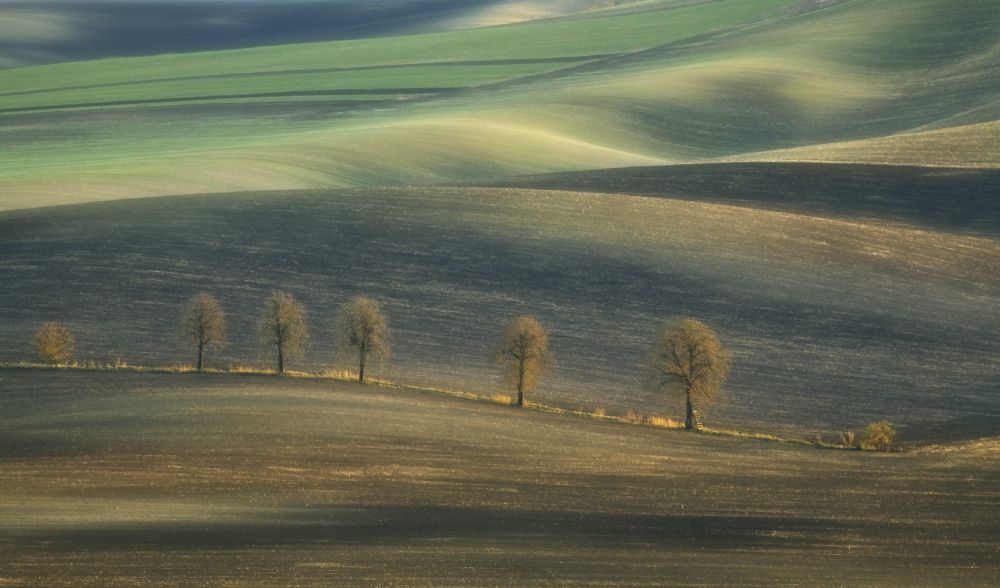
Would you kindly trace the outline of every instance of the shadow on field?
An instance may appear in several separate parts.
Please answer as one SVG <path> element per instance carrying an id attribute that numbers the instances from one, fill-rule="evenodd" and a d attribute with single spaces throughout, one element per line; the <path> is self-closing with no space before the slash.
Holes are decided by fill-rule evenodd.
<path id="1" fill-rule="evenodd" d="M 271 359 L 255 336 L 263 296 L 275 288 L 294 292 L 318 329 L 344 299 L 361 294 L 383 300 L 397 341 L 395 359 L 379 377 L 414 384 L 494 394 L 499 383 L 484 350 L 510 315 L 529 311 L 551 329 L 559 365 L 534 400 L 560 406 L 603 407 L 613 414 L 681 409 L 648 392 L 642 365 L 654 329 L 666 316 L 699 316 L 723 334 L 739 362 L 728 385 L 729 401 L 712 416 L 716 425 L 791 434 L 854 430 L 884 414 L 900 426 L 923 423 L 905 434 L 907 440 L 919 439 L 923 431 L 967 414 L 996 415 L 997 316 L 983 310 L 997 301 L 1000 254 L 994 242 L 968 242 L 945 235 L 898 233 L 883 228 L 766 216 L 739 210 L 716 211 L 717 217 L 675 202 L 583 196 L 438 188 L 261 193 L 133 200 L 12 212 L 0 214 L 0 321 L 8 328 L 0 342 L 0 359 L 23 359 L 40 320 L 64 321 L 76 335 L 80 359 L 159 366 L 192 358 L 177 336 L 178 313 L 192 293 L 205 289 L 217 295 L 227 314 L 230 344 L 210 357 L 210 366 L 269 366 Z M 984 205 L 987 174 L 964 174 L 969 205 L 995 232 L 993 209 Z M 321 334 L 294 369 L 327 370 L 335 353 L 330 338 Z M 863 214 L 875 216 L 908 210 L 906 191 L 882 190 L 887 209 L 873 204 Z M 838 186 L 802 203 L 822 209 L 851 184 L 828 169 L 820 173 Z M 745 178 L 756 190 L 781 185 L 776 167 L 757 184 Z M 690 170 L 694 187 L 715 185 L 717 176 Z M 899 185 L 917 185 L 919 177 L 906 175 Z M 959 232 L 976 228 L 959 222 L 948 229 Z M 927 192 L 918 201 L 946 203 Z M 703 233 L 684 228 L 703 221 Z M 613 225 L 597 217 L 612 213 Z"/>
<path id="2" fill-rule="evenodd" d="M 996 186 L 1000 180 L 1000 170 L 931 168 L 888 165 L 810 163 L 805 162 L 783 163 L 765 162 L 696 164 L 566 172 L 477 182 L 476 185 L 630 194 L 687 199 L 813 215 L 830 215 L 854 220 L 864 218 L 906 223 L 933 229 L 995 237 L 1000 229 L 1000 208 L 994 206 Z"/>
<path id="3" fill-rule="evenodd" d="M 0 36 L 0 64 L 6 56 L 19 66 L 63 61 L 201 51 L 382 36 L 416 31 L 446 29 L 449 19 L 481 6 L 491 4 L 491 0 L 419 0 L 403 2 L 316 2 L 312 0 L 245 2 L 236 7 L 226 0 L 162 0 L 155 2 L 118 2 L 111 0 L 90 0 L 71 2 L 52 0 L 12 0 L 2 3 L 15 11 L 28 9 L 28 14 L 45 21 L 56 17 L 68 30 L 35 37 L 31 33 Z"/>
<path id="4" fill-rule="evenodd" d="M 700 548 L 783 548 L 793 544 L 800 546 L 811 537 L 829 542 L 829 535 L 845 530 L 845 525 L 831 521 L 794 517 L 691 515 L 644 515 L 579 512 L 525 511 L 439 506 L 413 507 L 346 507 L 312 508 L 290 512 L 282 520 L 215 523 L 158 524 L 147 527 L 132 526 L 100 529 L 70 529 L 39 533 L 34 539 L 76 548 L 85 545 L 93 549 L 119 549 L 125 547 L 181 547 L 185 546 L 240 547 L 326 543 L 367 545 L 426 540 L 474 539 L 553 541 L 583 545 L 638 543 L 667 547 L 696 546 Z"/>
<path id="5" fill-rule="evenodd" d="M 65 436 L 21 434 L 16 432 L 0 435 L 0 464 L 13 460 L 64 457 L 76 457 L 94 454 L 103 449 L 99 443 L 69 436 Z"/>

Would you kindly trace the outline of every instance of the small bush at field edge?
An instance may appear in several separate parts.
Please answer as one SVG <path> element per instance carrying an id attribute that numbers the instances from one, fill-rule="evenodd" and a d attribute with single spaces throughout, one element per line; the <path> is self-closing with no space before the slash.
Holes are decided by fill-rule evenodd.
<path id="1" fill-rule="evenodd" d="M 860 449 L 867 451 L 890 451 L 896 436 L 896 431 L 893 425 L 888 421 L 885 420 L 869 424 L 860 443 Z"/>

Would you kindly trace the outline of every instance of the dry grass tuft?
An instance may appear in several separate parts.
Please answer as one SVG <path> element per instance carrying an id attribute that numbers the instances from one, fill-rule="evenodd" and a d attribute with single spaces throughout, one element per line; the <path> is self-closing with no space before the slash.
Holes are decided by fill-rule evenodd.
<path id="1" fill-rule="evenodd" d="M 685 425 L 680 421 L 666 417 L 654 416 L 649 416 L 646 421 L 650 426 L 669 429 L 682 429 Z"/>
<path id="2" fill-rule="evenodd" d="M 275 370 L 267 368 L 262 368 L 254 366 L 242 364 L 235 364 L 228 366 L 225 371 L 226 373 L 241 374 L 248 374 L 271 375 L 276 374 Z"/>
<path id="3" fill-rule="evenodd" d="M 162 371 L 169 373 L 177 373 L 181 374 L 186 373 L 192 373 L 197 371 L 194 365 L 187 363 L 184 363 L 171 366 L 162 367 Z"/>
<path id="4" fill-rule="evenodd" d="M 316 373 L 316 377 L 338 380 L 349 381 L 357 381 L 357 373 L 347 370 L 327 369 Z"/>
<path id="5" fill-rule="evenodd" d="M 702 432 L 717 435 L 751 439 L 787 443 L 791 443 L 807 445 L 819 445 L 816 441 L 803 438 L 790 437 L 786 437 L 768 433 L 741 431 L 730 429 L 717 429 L 705 427 Z"/>
<path id="6" fill-rule="evenodd" d="M 595 418 L 606 418 L 607 416 L 606 410 L 602 407 L 598 407 L 591 412 L 591 416 Z"/>
<path id="7" fill-rule="evenodd" d="M 485 398 L 485 400 L 494 404 L 505 406 L 512 406 L 514 403 L 514 398 L 508 395 L 504 394 L 495 394 Z"/>

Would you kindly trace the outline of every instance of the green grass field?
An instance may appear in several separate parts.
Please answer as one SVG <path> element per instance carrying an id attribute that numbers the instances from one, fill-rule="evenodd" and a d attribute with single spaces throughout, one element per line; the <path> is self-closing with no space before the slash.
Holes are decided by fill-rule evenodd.
<path id="1" fill-rule="evenodd" d="M 317 381 L 248 377 L 0 370 L 0 448 L 0 556 L 0 581 L 12 585 L 447 585 L 833 585 L 990 586 L 1000 573 L 996 557 L 1000 476 L 995 449 L 967 447 L 904 454 L 878 455 L 686 433 L 537 413 L 407 391 Z"/>
<path id="2" fill-rule="evenodd" d="M 6 152 L 0 163 L 0 209 L 139 196 L 267 189 L 433 184 L 521 174 L 715 160 L 806 160 L 987 167 L 997 167 L 998 11 L 989 3 L 974 1 L 906 0 L 816 3 L 787 0 L 730 0 L 687 4 L 653 2 L 576 16 L 493 28 L 376 39 L 74 63 L 0 71 L 0 120 Z"/>
<path id="3" fill-rule="evenodd" d="M 261 78 L 290 75 L 301 69 L 361 70 L 360 77 L 348 78 L 365 83 L 367 76 L 380 76 L 379 68 L 468 61 L 507 63 L 514 60 L 565 59 L 570 62 L 598 55 L 630 53 L 696 36 L 717 28 L 734 25 L 790 4 L 793 0 L 726 0 L 676 7 L 677 2 L 661 1 L 648 3 L 646 10 L 617 12 L 484 29 L 329 43 L 320 43 L 126 59 L 110 59 L 17 69 L 1 73 L 7 97 L 32 92 L 37 94 L 69 87 L 106 88 L 108 100 L 117 100 L 122 87 L 159 80 L 181 82 L 194 78 L 210 82 L 215 78 L 241 76 L 236 79 L 252 88 Z M 487 62 L 479 70 L 452 71 L 450 87 L 466 85 L 470 73 L 476 80 Z M 3 102 L 3 107 L 31 105 L 16 100 Z M 172 89 L 167 83 L 159 88 L 166 99 Z"/>

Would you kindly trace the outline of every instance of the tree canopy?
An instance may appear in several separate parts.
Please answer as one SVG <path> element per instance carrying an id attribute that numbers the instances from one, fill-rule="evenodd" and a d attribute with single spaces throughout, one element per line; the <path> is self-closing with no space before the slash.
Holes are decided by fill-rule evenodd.
<path id="1" fill-rule="evenodd" d="M 197 347 L 197 360 L 196 369 L 202 372 L 204 351 L 207 346 L 221 346 L 225 341 L 225 318 L 221 306 L 215 298 L 205 292 L 201 292 L 192 297 L 185 310 L 183 321 L 183 333 L 186 340 Z"/>
<path id="2" fill-rule="evenodd" d="M 533 390 L 540 376 L 554 365 L 554 358 L 549 349 L 549 334 L 537 319 L 531 316 L 523 315 L 513 318 L 504 331 L 495 351 L 495 356 L 502 369 L 504 380 L 518 391 L 515 406 L 524 406 L 524 393 Z"/>
<path id="3" fill-rule="evenodd" d="M 378 302 L 370 298 L 359 296 L 341 306 L 337 316 L 336 329 L 338 348 L 341 353 L 356 353 L 358 368 L 358 381 L 364 384 L 367 364 L 369 357 L 387 359 L 391 352 L 391 341 L 388 321 Z"/>
<path id="4" fill-rule="evenodd" d="M 56 364 L 68 362 L 72 357 L 74 352 L 74 340 L 72 334 L 63 324 L 56 322 L 46 322 L 39 328 L 34 337 L 35 348 L 40 358 L 49 363 Z"/>
<path id="5" fill-rule="evenodd" d="M 701 428 L 698 406 L 717 400 L 730 371 L 730 355 L 713 329 L 704 323 L 689 317 L 668 322 L 661 329 L 651 351 L 649 361 L 655 390 L 666 392 L 677 390 L 684 392 L 686 407 L 685 428 Z"/>
<path id="6" fill-rule="evenodd" d="M 277 352 L 277 370 L 280 375 L 284 373 L 286 359 L 301 356 L 309 342 L 309 333 L 305 320 L 305 308 L 288 292 L 275 292 L 267 300 L 259 330 L 261 343 L 267 345 L 275 345 Z"/>

